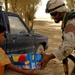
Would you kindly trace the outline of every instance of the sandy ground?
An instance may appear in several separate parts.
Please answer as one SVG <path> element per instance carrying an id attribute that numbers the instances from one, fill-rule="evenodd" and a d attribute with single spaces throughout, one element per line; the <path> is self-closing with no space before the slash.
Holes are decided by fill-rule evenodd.
<path id="1" fill-rule="evenodd" d="M 34 26 L 34 30 L 38 32 L 42 33 L 48 36 L 49 40 L 48 41 L 48 46 L 49 46 L 47 50 L 44 52 L 49 53 L 50 53 L 54 51 L 55 50 L 57 50 L 61 43 L 61 36 L 62 36 L 61 32 L 62 34 L 61 29 L 61 23 L 57 24 L 53 22 L 55 21 L 36 21 Z M 63 66 L 62 62 L 56 59 L 54 59 L 50 61 L 45 69 L 41 71 L 41 75 L 66 75 L 64 73 Z M 72 61 L 70 59 L 69 61 L 69 69 L 70 67 L 69 71 L 69 75 L 70 75 L 71 72 L 74 65 Z"/>
<path id="2" fill-rule="evenodd" d="M 48 42 L 49 47 L 48 48 L 45 52 L 48 53 L 54 52 L 53 51 L 58 49 L 58 48 L 61 43 L 61 27 L 60 29 L 61 23 L 57 24 L 56 24 L 52 21 L 35 21 L 34 24 L 34 28 L 33 29 L 38 32 L 41 33 L 46 34 L 44 35 L 48 36 L 49 39 Z M 38 72 L 40 72 L 40 75 L 65 75 L 64 72 L 62 62 L 56 59 L 54 59 L 50 61 L 49 62 L 45 69 Z M 70 75 L 71 72 L 74 65 L 72 61 L 70 59 L 69 62 L 69 75 Z M 5 71 L 5 75 L 21 75 L 23 74 L 18 74 L 15 72 L 11 72 L 10 74 L 6 74 L 6 73 Z"/>

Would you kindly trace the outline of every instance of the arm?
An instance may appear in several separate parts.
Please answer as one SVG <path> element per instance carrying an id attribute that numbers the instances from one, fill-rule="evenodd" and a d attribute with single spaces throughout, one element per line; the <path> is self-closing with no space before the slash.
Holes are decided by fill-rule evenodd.
<path id="1" fill-rule="evenodd" d="M 28 75 L 39 75 L 37 74 L 39 73 L 34 70 L 23 70 L 15 66 L 11 63 L 6 65 L 12 70 L 20 73 L 22 73 Z"/>
<path id="2" fill-rule="evenodd" d="M 63 40 L 61 45 L 58 50 L 54 51 L 53 53 L 57 59 L 58 58 L 60 60 L 62 60 L 66 58 L 67 56 L 71 54 L 74 49 L 75 41 L 75 26 L 74 25 L 70 23 L 70 24 L 67 25 L 65 29 L 63 34 L 64 40 Z"/>
<path id="3" fill-rule="evenodd" d="M 43 59 L 40 63 L 42 66 L 43 69 L 47 64 L 49 61 L 50 60 L 54 58 L 56 58 L 60 60 L 62 60 L 66 58 L 70 53 L 71 55 L 72 50 L 73 52 L 75 41 L 75 26 L 72 25 L 74 24 L 68 24 L 65 29 L 64 34 L 63 32 L 64 40 L 62 42 L 61 47 L 60 45 L 59 49 L 48 55 L 43 53 L 42 52 L 43 56 Z"/>

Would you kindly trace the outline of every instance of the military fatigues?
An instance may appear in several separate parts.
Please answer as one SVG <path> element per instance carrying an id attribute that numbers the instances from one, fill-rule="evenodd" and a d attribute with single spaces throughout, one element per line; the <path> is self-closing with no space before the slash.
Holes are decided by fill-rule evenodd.
<path id="1" fill-rule="evenodd" d="M 75 30 L 72 32 L 70 31 L 66 33 L 64 32 L 64 29 L 62 33 L 62 37 L 64 37 L 62 38 L 62 42 L 60 46 L 59 49 L 53 52 L 54 55 L 55 55 L 55 57 L 61 61 L 61 60 L 64 60 L 67 56 L 70 55 L 73 51 L 75 47 Z M 75 18 L 73 18 L 67 21 L 66 26 L 68 26 L 69 24 L 73 25 L 75 27 Z M 71 75 L 75 75 L 75 67 L 73 69 L 72 73 L 71 73 Z M 62 23 L 62 27 L 61 28 L 64 28 L 64 23 Z M 64 22 L 64 21 L 63 21 Z M 63 39 L 64 38 L 64 39 Z M 75 60 L 74 60 L 75 61 Z"/>
<path id="2" fill-rule="evenodd" d="M 62 60 L 68 56 L 70 54 L 71 54 L 74 49 L 75 45 L 75 33 L 71 32 L 66 33 L 64 32 L 63 31 L 62 35 L 64 39 L 62 39 L 62 41 L 61 45 L 58 50 L 54 51 L 53 53 L 57 59 L 58 58 L 60 60 Z M 71 25 L 75 26 L 75 18 L 72 19 L 67 21 L 66 27 L 67 26 L 70 24 L 73 24 Z M 62 22 L 62 24 L 63 24 L 63 23 Z"/>

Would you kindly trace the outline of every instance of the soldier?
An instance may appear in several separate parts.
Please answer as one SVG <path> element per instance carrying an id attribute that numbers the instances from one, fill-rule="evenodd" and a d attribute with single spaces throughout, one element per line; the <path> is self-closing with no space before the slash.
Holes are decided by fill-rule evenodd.
<path id="1" fill-rule="evenodd" d="M 60 46 L 59 45 L 59 49 L 55 50 L 55 51 L 48 55 L 48 54 L 42 52 L 43 56 L 43 59 L 40 64 L 42 65 L 42 70 L 45 66 L 46 68 L 47 63 L 52 59 L 56 58 L 61 61 L 63 61 L 64 65 L 65 63 L 66 62 L 62 60 L 64 60 L 68 57 L 73 58 L 74 60 L 73 60 L 75 64 L 75 62 L 75 58 L 70 55 L 73 51 L 75 46 L 75 12 L 71 13 L 72 12 L 67 12 L 67 10 L 66 6 L 64 2 L 64 0 L 49 0 L 47 3 L 46 9 L 46 13 L 50 13 L 51 17 L 52 17 L 53 20 L 54 18 L 55 23 L 60 23 L 58 22 L 62 21 L 62 26 L 61 24 L 62 32 L 62 42 Z M 66 69 L 65 74 L 67 75 L 68 73 L 67 66 Z"/>

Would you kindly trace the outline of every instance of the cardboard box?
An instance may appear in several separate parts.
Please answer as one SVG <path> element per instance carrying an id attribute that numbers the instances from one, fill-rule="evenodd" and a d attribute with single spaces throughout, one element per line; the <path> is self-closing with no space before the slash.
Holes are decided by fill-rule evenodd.
<path id="1" fill-rule="evenodd" d="M 20 68 L 29 70 L 34 69 L 40 69 L 41 67 L 41 65 L 37 65 L 37 63 L 39 63 L 42 59 L 42 55 L 40 54 L 10 54 L 12 55 L 7 55 L 12 59 L 12 63 L 16 66 Z"/>

